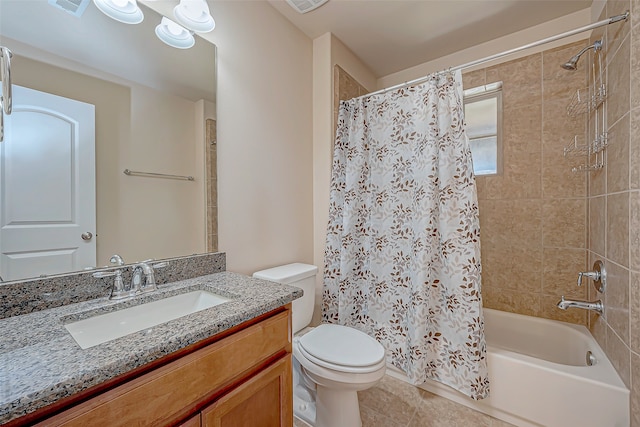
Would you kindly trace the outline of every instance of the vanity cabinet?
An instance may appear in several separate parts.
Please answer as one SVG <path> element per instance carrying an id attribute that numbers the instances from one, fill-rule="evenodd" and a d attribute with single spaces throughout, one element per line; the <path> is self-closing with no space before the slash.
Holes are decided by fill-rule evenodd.
<path id="1" fill-rule="evenodd" d="M 272 365 L 203 410 L 201 414 L 201 426 L 206 427 L 236 427 L 259 426 L 267 427 L 288 426 L 292 425 L 292 401 L 290 393 L 286 391 L 291 389 L 291 358 L 287 357 L 280 360 Z"/>
<path id="2" fill-rule="evenodd" d="M 212 337 L 204 346 L 193 349 L 184 349 L 178 357 L 134 378 L 130 378 L 82 402 L 76 402 L 35 425 L 43 426 L 128 426 L 169 425 L 186 427 L 207 426 L 231 427 L 238 426 L 274 427 L 279 426 L 292 427 L 293 421 L 291 351 L 290 329 L 291 325 L 290 304 L 256 320 L 242 324 L 220 338 Z"/>

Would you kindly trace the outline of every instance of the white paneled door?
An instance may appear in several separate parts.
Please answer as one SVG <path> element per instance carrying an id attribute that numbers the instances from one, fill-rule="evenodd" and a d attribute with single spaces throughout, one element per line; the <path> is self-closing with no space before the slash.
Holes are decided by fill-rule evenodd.
<path id="1" fill-rule="evenodd" d="M 95 158 L 95 109 L 93 105 L 23 87 L 13 85 L 13 113 L 5 118 L 5 140 L 0 145 L 0 274 L 4 281 L 79 270 L 96 265 Z"/>

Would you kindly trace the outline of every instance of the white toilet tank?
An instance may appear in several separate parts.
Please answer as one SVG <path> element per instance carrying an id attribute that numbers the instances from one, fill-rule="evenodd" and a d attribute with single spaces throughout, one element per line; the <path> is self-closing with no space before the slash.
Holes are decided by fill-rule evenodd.
<path id="1" fill-rule="evenodd" d="M 278 283 L 289 285 L 301 288 L 305 294 L 292 302 L 292 325 L 294 334 L 310 324 L 313 315 L 315 296 L 315 276 L 318 269 L 316 266 L 302 263 L 293 263 L 256 272 L 252 277 L 267 280 Z"/>

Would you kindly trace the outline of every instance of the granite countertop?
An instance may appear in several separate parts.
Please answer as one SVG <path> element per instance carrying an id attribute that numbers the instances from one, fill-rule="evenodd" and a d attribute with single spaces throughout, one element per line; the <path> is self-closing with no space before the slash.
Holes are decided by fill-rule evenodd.
<path id="1" fill-rule="evenodd" d="M 113 301 L 101 298 L 7 318 L 0 321 L 0 425 L 7 422 L 153 361 L 288 303 L 302 295 L 301 289 L 227 272 L 223 272 L 158 286 L 158 291 L 128 300 Z M 102 344 L 82 350 L 65 328 L 65 323 L 135 305 L 164 297 L 199 289 L 207 290 L 232 299 L 232 301 Z"/>

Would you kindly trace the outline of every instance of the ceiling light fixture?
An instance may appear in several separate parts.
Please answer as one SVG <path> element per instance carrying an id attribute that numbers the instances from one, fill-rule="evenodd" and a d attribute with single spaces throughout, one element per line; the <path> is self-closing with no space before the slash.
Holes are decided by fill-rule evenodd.
<path id="1" fill-rule="evenodd" d="M 212 31 L 215 26 L 215 22 L 211 14 L 206 0 L 180 0 L 180 2 L 174 9 L 174 16 L 177 22 L 178 23 L 191 31 L 204 33 Z"/>
<path id="2" fill-rule="evenodd" d="M 136 0 L 92 0 L 98 9 L 106 15 L 115 20 L 127 24 L 137 24 L 143 21 L 144 17 L 142 10 L 139 7 Z"/>
<path id="3" fill-rule="evenodd" d="M 166 44 L 172 47 L 182 49 L 186 49 L 190 48 L 195 44 L 195 40 L 193 36 L 193 33 L 171 20 L 165 17 L 163 17 L 160 24 L 156 26 L 155 31 L 158 38 Z"/>

